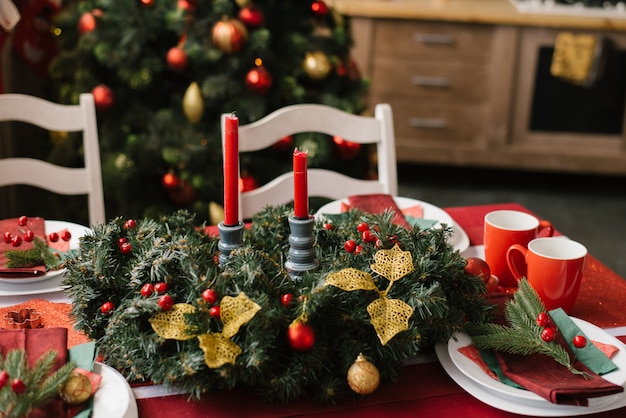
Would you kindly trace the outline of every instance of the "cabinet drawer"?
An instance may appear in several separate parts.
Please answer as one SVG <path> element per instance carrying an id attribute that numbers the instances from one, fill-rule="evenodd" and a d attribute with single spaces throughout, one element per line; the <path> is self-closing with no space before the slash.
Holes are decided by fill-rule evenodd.
<path id="1" fill-rule="evenodd" d="M 493 26 L 485 25 L 458 24 L 433 22 L 393 20 L 381 20 L 376 24 L 375 42 L 375 55 L 383 56 L 406 57 L 424 62 L 431 59 L 460 61 L 474 60 L 483 61 L 490 56 L 492 47 L 494 30 Z"/>
<path id="2" fill-rule="evenodd" d="M 440 101 L 448 101 L 468 103 L 481 103 L 487 100 L 489 87 L 488 76 L 488 66 L 481 63 L 441 63 L 412 60 L 404 60 L 381 57 L 375 61 L 372 78 L 372 94 L 391 94 L 399 96 L 418 98 Z"/>
<path id="3" fill-rule="evenodd" d="M 459 144 L 465 144 L 474 146 L 484 141 L 486 128 L 486 106 L 468 106 L 444 104 L 438 105 L 416 101 L 393 100 L 388 96 L 380 96 L 375 98 L 376 102 L 387 102 L 392 106 L 393 112 L 396 143 L 411 142 L 416 141 L 426 143 L 433 141 L 441 145 L 441 141 Z"/>

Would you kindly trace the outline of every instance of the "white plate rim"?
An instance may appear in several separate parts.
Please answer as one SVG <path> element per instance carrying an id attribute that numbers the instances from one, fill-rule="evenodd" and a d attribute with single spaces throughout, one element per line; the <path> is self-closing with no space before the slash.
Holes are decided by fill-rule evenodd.
<path id="1" fill-rule="evenodd" d="M 34 278 L 16 278 L 0 275 L 0 296 L 8 296 L 47 293 L 62 290 L 60 286 L 65 269 L 59 269 Z M 91 232 L 91 229 L 79 224 L 63 221 L 45 220 L 45 230 L 53 232 L 62 230 L 67 228 L 72 235 L 70 242 L 70 249 L 75 249 L 79 247 L 79 241 L 81 237 Z"/>
<path id="2" fill-rule="evenodd" d="M 465 231 L 459 226 L 449 214 L 442 209 L 430 203 L 416 199 L 404 197 L 394 196 L 393 199 L 400 209 L 402 209 L 416 205 L 421 205 L 424 211 L 423 219 L 438 220 L 438 225 L 445 223 L 452 228 L 452 235 L 449 239 L 449 243 L 456 250 L 462 252 L 469 248 L 470 244 L 469 238 Z M 341 200 L 335 200 L 328 203 L 319 208 L 315 215 L 316 217 L 320 217 L 326 214 L 337 214 L 341 213 L 341 202 L 347 203 L 346 199 Z"/>
<path id="3" fill-rule="evenodd" d="M 103 363 L 98 362 L 94 362 L 94 366 L 93 371 L 102 376 L 101 386 L 99 387 L 94 396 L 92 418 L 138 418 L 138 412 L 135 399 L 129 384 L 125 378 L 115 369 Z"/>
<path id="4" fill-rule="evenodd" d="M 435 351 L 440 362 L 452 379 L 470 394 L 483 402 L 499 409 L 520 414 L 525 414 L 537 416 L 568 416 L 583 415 L 607 411 L 626 406 L 626 398 L 622 393 L 596 398 L 591 398 L 587 407 L 554 404 L 533 393 L 519 389 L 509 387 L 490 378 L 472 361 L 456 350 L 460 345 L 455 343 L 452 337 L 447 344 L 438 344 Z M 608 380 L 622 386 L 626 383 L 617 383 L 623 379 L 626 368 L 626 347 L 621 341 L 602 329 L 586 321 L 572 317 L 572 319 L 587 336 L 595 340 L 612 344 L 620 348 L 619 353 L 612 359 L 621 369 L 603 376 Z M 474 376 L 473 372 L 479 373 L 490 381 L 488 385 Z M 459 359 L 468 362 L 462 371 L 458 366 Z M 450 353 L 458 353 L 458 359 L 453 359 Z M 471 363 L 475 368 L 469 367 Z M 525 395 L 519 395 L 521 391 Z"/>

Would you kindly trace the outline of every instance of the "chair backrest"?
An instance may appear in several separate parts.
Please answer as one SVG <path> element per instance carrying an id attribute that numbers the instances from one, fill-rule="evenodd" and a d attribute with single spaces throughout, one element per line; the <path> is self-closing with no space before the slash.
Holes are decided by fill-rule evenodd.
<path id="1" fill-rule="evenodd" d="M 297 104 L 281 108 L 259 120 L 239 127 L 239 152 L 257 151 L 269 147 L 287 136 L 299 133 L 313 132 L 339 136 L 348 141 L 363 144 L 376 144 L 378 176 L 377 180 L 367 180 L 352 178 L 344 174 L 324 169 L 308 168 L 308 188 L 309 196 L 339 199 L 358 194 L 385 193 L 396 197 L 398 188 L 396 159 L 392 109 L 389 104 L 376 104 L 374 117 L 356 115 L 328 106 L 317 104 Z M 267 205 L 274 205 L 287 203 L 293 200 L 293 172 L 287 172 L 256 189 L 239 193 L 239 213 L 241 219 L 249 219 Z M 222 114 L 222 142 L 224 142 L 224 120 L 229 114 Z"/>
<path id="2" fill-rule="evenodd" d="M 20 121 L 52 131 L 69 132 L 82 132 L 84 155 L 84 167 L 71 168 L 54 165 L 48 162 L 32 158 L 0 158 L 0 186 L 15 185 L 28 185 L 38 187 L 58 194 L 71 195 L 87 195 L 89 220 L 92 225 L 106 222 L 101 169 L 101 164 L 94 98 L 91 93 L 80 94 L 79 105 L 63 105 L 32 96 L 21 94 L 0 94 L 0 121 Z"/>

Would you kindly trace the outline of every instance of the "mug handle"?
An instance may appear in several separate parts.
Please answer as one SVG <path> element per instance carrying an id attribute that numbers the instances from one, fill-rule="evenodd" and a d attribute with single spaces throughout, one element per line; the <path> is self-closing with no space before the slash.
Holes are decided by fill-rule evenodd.
<path id="1" fill-rule="evenodd" d="M 540 220 L 539 223 L 538 229 L 537 236 L 546 237 L 552 237 L 554 234 L 555 230 L 551 222 L 546 220 Z"/>
<path id="2" fill-rule="evenodd" d="M 527 248 L 519 244 L 514 244 L 509 247 L 506 254 L 506 258 L 507 264 L 513 276 L 516 280 L 520 280 L 526 274 L 519 271 L 525 271 L 526 269 L 522 270 L 519 268 L 517 261 L 520 261 L 520 258 L 515 256 L 516 253 L 521 254 L 522 256 L 521 260 L 523 260 L 524 267 L 526 267 Z"/>

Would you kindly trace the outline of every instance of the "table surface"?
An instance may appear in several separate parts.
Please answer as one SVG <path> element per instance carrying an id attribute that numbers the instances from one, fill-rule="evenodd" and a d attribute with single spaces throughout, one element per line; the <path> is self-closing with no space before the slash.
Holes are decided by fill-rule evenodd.
<path id="1" fill-rule="evenodd" d="M 464 418 L 515 417 L 523 416 L 492 407 L 471 396 L 448 376 L 434 354 L 423 357 L 403 369 L 399 381 L 394 384 L 382 384 L 374 393 L 363 398 L 360 402 L 344 401 L 334 405 L 321 405 L 313 400 L 305 398 L 287 405 L 269 405 L 262 402 L 251 389 L 238 388 L 232 391 L 221 391 L 205 396 L 201 401 L 189 402 L 185 394 L 167 394 L 162 386 L 133 387 L 140 417 L 168 416 L 189 417 L 280 417 L 295 416 L 380 417 L 384 416 L 405 417 L 455 417 L 462 411 Z M 623 308 L 623 302 L 626 298 L 626 281 L 589 254 L 583 275 L 580 293 L 571 315 L 595 324 L 626 342 L 626 313 Z M 504 204 L 443 208 L 469 235 L 471 247 L 466 254 L 474 252 L 482 246 L 483 218 L 488 211 L 499 209 L 512 209 L 531 212 L 514 202 Z M 626 406 L 612 411 L 593 414 L 597 417 L 623 417 L 626 413 Z M 55 302 L 67 301 L 61 293 L 46 295 L 38 295 L 34 297 L 50 299 Z M 30 296 L 22 300 L 9 299 L 0 297 L 0 307 L 34 298 Z"/>

